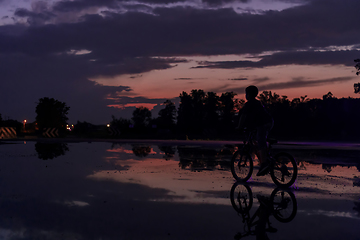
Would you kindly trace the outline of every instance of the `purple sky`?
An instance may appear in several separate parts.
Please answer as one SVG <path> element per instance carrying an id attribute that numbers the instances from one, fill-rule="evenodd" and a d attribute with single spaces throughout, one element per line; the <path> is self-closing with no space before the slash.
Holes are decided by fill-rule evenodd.
<path id="1" fill-rule="evenodd" d="M 360 57 L 359 0 L 257 0 L 225 1 L 211 0 L 202 1 L 126 0 L 21 1 L 0 0 L 0 112 L 4 118 L 34 121 L 36 104 L 39 98 L 50 97 L 66 102 L 71 108 L 69 114 L 71 124 L 78 120 L 101 124 L 109 122 L 112 116 L 129 118 L 136 106 L 144 105 L 153 108 L 154 118 L 166 98 L 177 102 L 180 92 L 195 89 L 218 92 L 235 91 L 242 99 L 244 87 L 255 83 L 262 90 L 269 90 L 292 98 L 306 95 L 319 98 L 330 91 L 337 97 L 360 97 L 353 93 L 353 84 L 360 81 L 355 72 L 353 60 Z"/>

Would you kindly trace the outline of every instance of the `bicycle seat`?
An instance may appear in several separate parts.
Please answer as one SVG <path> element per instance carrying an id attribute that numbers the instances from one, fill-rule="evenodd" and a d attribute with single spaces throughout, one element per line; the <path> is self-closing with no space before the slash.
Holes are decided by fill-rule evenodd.
<path id="1" fill-rule="evenodd" d="M 267 138 L 267 142 L 270 144 L 274 144 L 278 142 L 278 140 L 273 138 Z"/>

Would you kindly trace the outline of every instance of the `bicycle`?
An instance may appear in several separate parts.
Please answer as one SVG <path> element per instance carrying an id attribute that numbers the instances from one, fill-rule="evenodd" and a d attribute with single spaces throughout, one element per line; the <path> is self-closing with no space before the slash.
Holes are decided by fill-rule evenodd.
<path id="1" fill-rule="evenodd" d="M 273 144 L 277 143 L 277 140 L 268 138 L 267 140 L 268 144 L 267 158 L 269 162 L 270 166 L 269 170 L 271 178 L 276 185 L 280 187 L 290 187 L 295 181 L 297 177 L 297 164 L 293 156 L 288 153 L 284 152 L 277 153 L 274 157 L 271 152 Z M 242 149 L 237 150 L 233 155 L 231 161 L 231 171 L 234 178 L 238 181 L 245 182 L 249 180 L 252 175 L 254 166 L 252 154 L 256 149 L 253 138 L 255 131 L 250 131 L 246 130 L 248 133 L 248 137 L 244 140 L 244 144 Z"/>
<path id="2" fill-rule="evenodd" d="M 279 222 L 287 223 L 293 220 L 297 213 L 297 202 L 294 194 L 290 190 L 277 188 L 273 190 L 269 198 L 262 196 L 257 196 L 260 206 L 251 217 L 250 212 L 253 202 L 253 195 L 250 187 L 237 181 L 232 187 L 230 195 L 231 204 L 238 214 L 242 217 L 244 225 L 244 233 L 239 232 L 235 235 L 235 239 L 239 239 L 251 235 L 264 234 L 267 232 L 275 232 L 278 230 L 271 226 L 269 218 L 272 214 Z M 252 230 L 254 226 L 256 230 Z M 265 227 L 267 223 L 268 228 Z"/>

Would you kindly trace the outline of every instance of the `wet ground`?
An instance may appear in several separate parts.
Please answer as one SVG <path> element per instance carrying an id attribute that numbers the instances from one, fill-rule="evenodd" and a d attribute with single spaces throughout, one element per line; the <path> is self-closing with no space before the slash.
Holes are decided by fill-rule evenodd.
<path id="1" fill-rule="evenodd" d="M 0 143 L 0 239 L 203 239 L 256 239 L 256 234 L 263 239 L 289 239 L 360 239 L 360 146 L 348 144 L 320 144 L 310 143 L 278 145 L 274 151 L 285 151 L 294 155 L 298 162 L 299 172 L 297 182 L 290 188 L 291 192 L 279 192 L 269 176 L 251 178 L 247 185 L 236 185 L 230 171 L 230 159 L 235 147 L 230 143 L 218 143 L 206 144 L 202 142 L 187 144 L 183 142 L 121 143 L 99 142 L 17 142 Z M 241 214 L 235 206 L 245 195 L 247 203 L 252 202 L 248 215 Z M 250 227 L 250 219 L 261 219 Z M 282 211 L 276 211 L 280 206 Z"/>

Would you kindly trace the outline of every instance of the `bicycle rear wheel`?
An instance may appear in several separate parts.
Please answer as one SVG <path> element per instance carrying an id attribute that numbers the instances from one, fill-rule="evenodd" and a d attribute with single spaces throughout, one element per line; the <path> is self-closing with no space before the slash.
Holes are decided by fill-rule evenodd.
<path id="1" fill-rule="evenodd" d="M 232 187 L 231 189 L 230 196 L 231 203 L 234 209 L 239 213 L 244 213 L 250 210 L 253 204 L 253 196 L 250 187 L 239 182 L 236 182 Z"/>
<path id="2" fill-rule="evenodd" d="M 295 196 L 290 190 L 276 188 L 272 193 L 270 199 L 272 203 L 274 212 L 273 213 L 274 217 L 279 221 L 285 223 L 292 221 L 295 217 L 297 213 L 297 202 Z"/>
<path id="3" fill-rule="evenodd" d="M 253 162 L 252 157 L 248 154 L 241 154 L 241 152 L 240 151 L 236 151 L 233 156 L 231 160 L 231 171 L 233 176 L 237 181 L 241 181 L 245 182 L 251 177 L 253 170 Z"/>
<path id="4" fill-rule="evenodd" d="M 275 155 L 274 160 L 270 169 L 270 174 L 273 181 L 277 186 L 282 187 L 290 187 L 295 181 L 297 177 L 297 164 L 295 160 L 290 154 L 283 152 L 282 152 Z"/>

